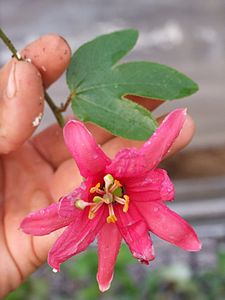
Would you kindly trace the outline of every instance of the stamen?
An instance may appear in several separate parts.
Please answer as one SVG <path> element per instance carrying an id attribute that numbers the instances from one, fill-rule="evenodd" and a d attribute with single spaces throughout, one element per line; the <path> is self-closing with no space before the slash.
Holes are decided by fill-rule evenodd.
<path id="1" fill-rule="evenodd" d="M 125 203 L 123 208 L 123 212 L 127 213 L 126 212 L 128 211 L 129 205 L 129 196 L 128 195 L 124 195 Z"/>
<path id="2" fill-rule="evenodd" d="M 118 220 L 117 219 L 115 215 L 113 216 L 109 216 L 107 217 L 107 221 L 108 225 L 110 223 L 114 223 Z"/>
<path id="3" fill-rule="evenodd" d="M 104 190 L 103 192 L 100 188 L 101 185 L 99 181 L 96 185 L 96 186 L 90 188 L 90 193 L 97 193 L 103 195 L 104 195 Z"/>
<path id="4" fill-rule="evenodd" d="M 98 202 L 100 203 L 94 204 L 95 205 L 91 208 L 90 208 L 88 216 L 89 219 L 93 219 L 94 218 L 96 213 L 98 209 L 102 206 L 103 202 Z"/>
<path id="5" fill-rule="evenodd" d="M 117 219 L 114 212 L 113 206 L 111 203 L 108 205 L 109 211 L 109 216 L 107 218 L 107 223 L 114 223 L 118 220 Z"/>
<path id="6" fill-rule="evenodd" d="M 125 205 L 125 201 L 126 203 L 125 199 L 118 197 L 119 196 L 114 196 L 115 201 L 119 203 L 120 204 Z"/>
<path id="7" fill-rule="evenodd" d="M 90 209 L 88 216 L 89 219 L 93 219 L 95 216 L 95 215 Z"/>

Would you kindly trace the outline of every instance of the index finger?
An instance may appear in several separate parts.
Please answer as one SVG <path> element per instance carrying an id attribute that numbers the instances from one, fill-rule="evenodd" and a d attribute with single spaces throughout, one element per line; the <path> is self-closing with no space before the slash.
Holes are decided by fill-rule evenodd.
<path id="1" fill-rule="evenodd" d="M 69 65 L 71 54 L 71 50 L 68 44 L 65 39 L 58 35 L 54 34 L 50 34 L 39 37 L 40 38 L 29 44 L 22 50 L 21 54 L 24 59 L 31 62 L 38 70 L 42 76 L 43 84 L 45 88 L 47 87 L 59 78 Z"/>

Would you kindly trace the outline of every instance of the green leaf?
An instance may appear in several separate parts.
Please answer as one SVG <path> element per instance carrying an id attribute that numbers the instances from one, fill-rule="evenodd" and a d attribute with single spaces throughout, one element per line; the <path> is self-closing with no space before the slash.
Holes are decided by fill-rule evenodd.
<path id="1" fill-rule="evenodd" d="M 72 106 L 73 110 L 80 119 L 82 121 L 91 121 L 108 130 L 117 135 L 132 139 L 142 140 L 150 136 L 154 132 L 156 128 L 156 124 L 154 120 L 153 120 L 149 111 L 131 101 L 124 99 L 118 99 L 106 92 L 104 97 L 99 96 L 93 92 L 94 93 L 80 94 L 72 98 Z"/>
<path id="2" fill-rule="evenodd" d="M 71 60 L 70 65 L 67 72 L 67 80 L 69 87 L 72 91 L 78 87 L 81 83 L 86 83 L 87 77 L 91 77 L 95 78 L 98 74 L 101 69 L 108 70 L 124 56 L 133 48 L 136 43 L 138 36 L 138 32 L 132 29 L 123 30 L 100 36 L 91 41 L 86 43 L 79 48 L 74 54 Z"/>
<path id="3" fill-rule="evenodd" d="M 150 112 L 141 106 L 127 99 L 126 95 L 136 95 L 153 99 L 169 100 L 176 99 L 190 95 L 197 91 L 198 87 L 192 80 L 172 68 L 156 63 L 140 61 L 141 62 L 132 62 L 115 65 L 122 57 L 132 49 L 137 40 L 138 34 L 136 30 L 129 29 L 101 36 L 85 44 L 78 49 L 73 56 L 67 74 L 67 82 L 72 94 L 72 109 L 81 121 L 91 121 L 105 128 L 114 134 L 122 136 L 129 139 L 144 140 L 148 138 L 155 130 L 157 125 Z"/>

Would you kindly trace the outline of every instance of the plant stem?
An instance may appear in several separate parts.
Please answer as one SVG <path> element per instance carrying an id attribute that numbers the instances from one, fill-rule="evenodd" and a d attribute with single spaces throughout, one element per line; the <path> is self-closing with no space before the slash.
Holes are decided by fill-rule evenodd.
<path id="1" fill-rule="evenodd" d="M 21 60 L 21 58 L 16 49 L 9 38 L 7 36 L 1 28 L 0 29 L 0 37 L 4 43 L 6 45 L 13 55 L 13 58 L 14 56 L 17 60 Z"/>
<path id="2" fill-rule="evenodd" d="M 64 124 L 65 124 L 64 119 L 61 113 L 61 112 L 65 111 L 69 104 L 71 99 L 71 94 L 68 98 L 65 104 L 60 108 L 57 106 L 56 106 L 54 102 L 46 91 L 44 93 L 46 102 L 47 102 L 55 117 L 59 125 L 63 128 Z M 11 41 L 2 29 L 1 27 L 0 30 L 0 38 L 3 42 L 8 48 L 11 52 L 13 57 L 14 57 L 18 60 L 23 60 L 22 58 Z"/>
<path id="3" fill-rule="evenodd" d="M 58 108 L 60 112 L 65 112 L 67 109 L 71 101 L 73 96 L 75 96 L 75 93 L 71 93 L 68 97 L 65 103 L 61 103 L 61 104 L 60 108 Z"/>
<path id="4" fill-rule="evenodd" d="M 55 116 L 57 120 L 59 125 L 63 128 L 63 127 L 65 123 L 64 119 L 60 111 L 60 108 L 57 106 L 55 104 L 47 92 L 45 90 L 45 99 L 49 106 Z"/>

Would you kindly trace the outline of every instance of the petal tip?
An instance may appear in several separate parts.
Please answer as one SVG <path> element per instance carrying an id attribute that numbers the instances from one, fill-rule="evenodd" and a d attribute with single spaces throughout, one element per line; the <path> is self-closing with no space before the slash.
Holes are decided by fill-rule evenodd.
<path id="1" fill-rule="evenodd" d="M 149 265 L 150 261 L 154 260 L 155 258 L 154 250 L 152 246 L 152 248 L 150 252 L 151 253 L 146 253 L 142 254 L 134 252 L 132 253 L 133 257 L 137 259 L 137 260 L 143 264 Z"/>
<path id="2" fill-rule="evenodd" d="M 60 271 L 60 263 L 54 259 L 53 255 L 51 255 L 51 249 L 48 255 L 48 263 L 49 265 L 52 269 L 53 273 L 61 272 Z"/>
<path id="3" fill-rule="evenodd" d="M 190 245 L 189 249 L 186 250 L 192 252 L 197 252 L 201 250 L 202 249 L 202 245 L 201 241 L 197 240 L 191 245 Z"/>
<path id="4" fill-rule="evenodd" d="M 63 129 L 64 138 L 71 129 L 72 128 L 76 127 L 78 125 L 79 127 L 79 125 L 83 126 L 84 125 L 80 122 L 76 120 L 69 120 L 65 125 Z"/>
<path id="5" fill-rule="evenodd" d="M 185 237 L 187 238 L 184 238 L 181 245 L 176 245 L 179 246 L 184 250 L 190 252 L 197 252 L 201 250 L 202 248 L 202 244 L 200 240 L 198 238 L 196 234 L 192 228 L 190 226 L 189 231 L 190 229 L 190 234 Z"/>
<path id="6" fill-rule="evenodd" d="M 96 276 L 99 288 L 99 289 L 102 293 L 105 292 L 110 289 L 111 283 L 113 279 L 113 273 L 111 279 L 108 281 L 103 283 L 103 281 L 101 284 L 99 277 L 97 273 L 97 276 Z"/>
<path id="7" fill-rule="evenodd" d="M 35 231 L 31 225 L 30 227 L 30 222 L 32 221 L 30 216 L 34 215 L 33 214 L 29 214 L 31 215 L 26 216 L 21 222 L 18 229 L 24 233 L 27 234 L 34 234 L 34 230 Z"/>

